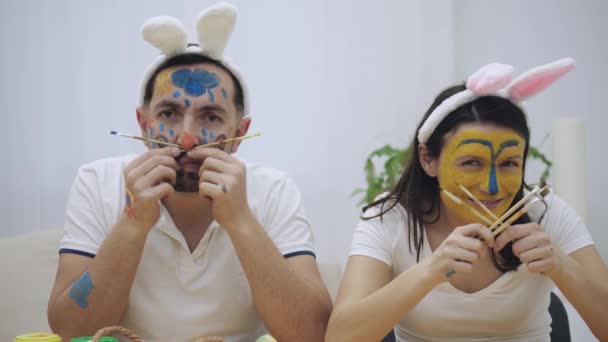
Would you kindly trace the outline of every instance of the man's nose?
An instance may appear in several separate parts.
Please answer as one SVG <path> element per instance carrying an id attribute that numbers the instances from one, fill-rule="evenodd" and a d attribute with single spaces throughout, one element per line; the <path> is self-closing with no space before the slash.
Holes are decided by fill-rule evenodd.
<path id="1" fill-rule="evenodd" d="M 184 148 L 189 149 L 196 145 L 199 145 L 201 142 L 199 136 L 200 136 L 195 120 L 187 116 L 186 116 L 183 121 L 182 133 L 178 140 L 179 144 L 183 146 Z"/>

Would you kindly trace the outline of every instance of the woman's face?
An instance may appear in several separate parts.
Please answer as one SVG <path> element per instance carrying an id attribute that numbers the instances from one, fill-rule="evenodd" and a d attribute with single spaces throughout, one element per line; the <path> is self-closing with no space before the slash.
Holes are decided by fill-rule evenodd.
<path id="1" fill-rule="evenodd" d="M 498 217 L 505 213 L 511 204 L 522 184 L 523 180 L 524 153 L 526 142 L 523 137 L 510 128 L 484 123 L 467 123 L 459 126 L 454 130 L 444 136 L 444 146 L 440 153 L 438 165 L 438 180 L 440 188 L 448 191 L 477 208 L 479 212 L 485 213 L 460 187 L 461 184 Z M 485 223 L 465 208 L 457 204 L 441 192 L 441 200 L 445 207 L 462 219 L 471 223 Z"/>

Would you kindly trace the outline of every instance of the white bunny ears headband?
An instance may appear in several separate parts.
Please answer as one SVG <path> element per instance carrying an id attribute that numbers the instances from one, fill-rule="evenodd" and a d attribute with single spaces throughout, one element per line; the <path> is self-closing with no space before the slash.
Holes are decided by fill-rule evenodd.
<path id="1" fill-rule="evenodd" d="M 510 100 L 517 104 L 535 95 L 549 86 L 570 71 L 575 68 L 575 60 L 571 58 L 564 58 L 554 62 L 533 68 L 512 81 L 513 66 L 493 62 L 484 66 L 468 77 L 466 85 L 467 89 L 444 100 L 429 116 L 418 132 L 419 143 L 426 143 L 436 128 L 449 114 L 462 105 L 473 101 L 479 97 L 488 95 L 499 96 Z"/>
<path id="2" fill-rule="evenodd" d="M 238 67 L 223 55 L 224 50 L 235 25 L 237 14 L 237 10 L 235 6 L 225 3 L 219 3 L 202 11 L 197 20 L 196 30 L 198 35 L 199 46 L 187 46 L 187 35 L 183 25 L 178 19 L 166 16 L 155 17 L 147 20 L 142 27 L 143 38 L 161 51 L 161 55 L 147 68 L 141 85 L 140 102 L 143 106 L 146 85 L 159 66 L 168 59 L 178 55 L 190 53 L 198 54 L 216 60 L 228 69 L 236 78 L 240 84 L 243 92 L 244 108 L 244 116 L 250 111 L 248 91 L 243 77 Z"/>

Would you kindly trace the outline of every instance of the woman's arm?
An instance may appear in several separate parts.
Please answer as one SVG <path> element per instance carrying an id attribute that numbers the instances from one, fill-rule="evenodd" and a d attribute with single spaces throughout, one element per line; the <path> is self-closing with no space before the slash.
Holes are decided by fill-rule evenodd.
<path id="1" fill-rule="evenodd" d="M 476 224 L 456 228 L 434 252 L 432 256 L 414 265 L 392 280 L 392 270 L 387 264 L 371 257 L 355 255 L 349 259 L 327 330 L 326 341 L 330 342 L 335 341 L 379 341 L 438 284 L 445 281 L 455 273 L 470 273 L 488 244 L 493 245 L 492 235 L 486 227 Z M 485 243 L 477 239 L 471 236 L 481 236 Z"/>
<path id="2" fill-rule="evenodd" d="M 350 256 L 327 330 L 326 341 L 378 341 L 388 334 L 398 321 L 404 317 L 438 282 L 431 275 L 424 262 L 415 265 L 391 281 L 391 270 L 388 265 L 376 259 L 365 256 Z"/>
<path id="3" fill-rule="evenodd" d="M 509 227 L 497 238 L 495 250 L 498 251 L 506 246 L 509 242 L 513 242 L 512 248 L 514 253 L 527 267 L 530 272 L 542 273 L 551 278 L 560 290 L 573 305 L 588 325 L 595 336 L 602 341 L 608 341 L 608 324 L 606 324 L 606 317 L 608 305 L 608 270 L 594 246 L 590 245 L 577 250 L 567 255 L 552 241 L 551 236 L 535 223 L 528 223 Z"/>
<path id="4" fill-rule="evenodd" d="M 587 246 L 567 255 L 559 251 L 556 252 L 560 267 L 557 267 L 552 271 L 547 274 L 555 283 L 560 290 L 573 305 L 590 328 L 595 337 L 602 341 L 608 341 L 608 324 L 606 324 L 608 309 L 608 269 L 594 246 Z"/>

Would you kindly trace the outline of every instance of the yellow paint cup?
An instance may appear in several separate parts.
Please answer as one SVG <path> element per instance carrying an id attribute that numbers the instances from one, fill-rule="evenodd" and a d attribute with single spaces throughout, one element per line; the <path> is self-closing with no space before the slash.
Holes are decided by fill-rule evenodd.
<path id="1" fill-rule="evenodd" d="M 62 342 L 62 340 L 60 336 L 55 334 L 49 333 L 30 333 L 28 334 L 20 335 L 15 337 L 14 342 Z"/>

